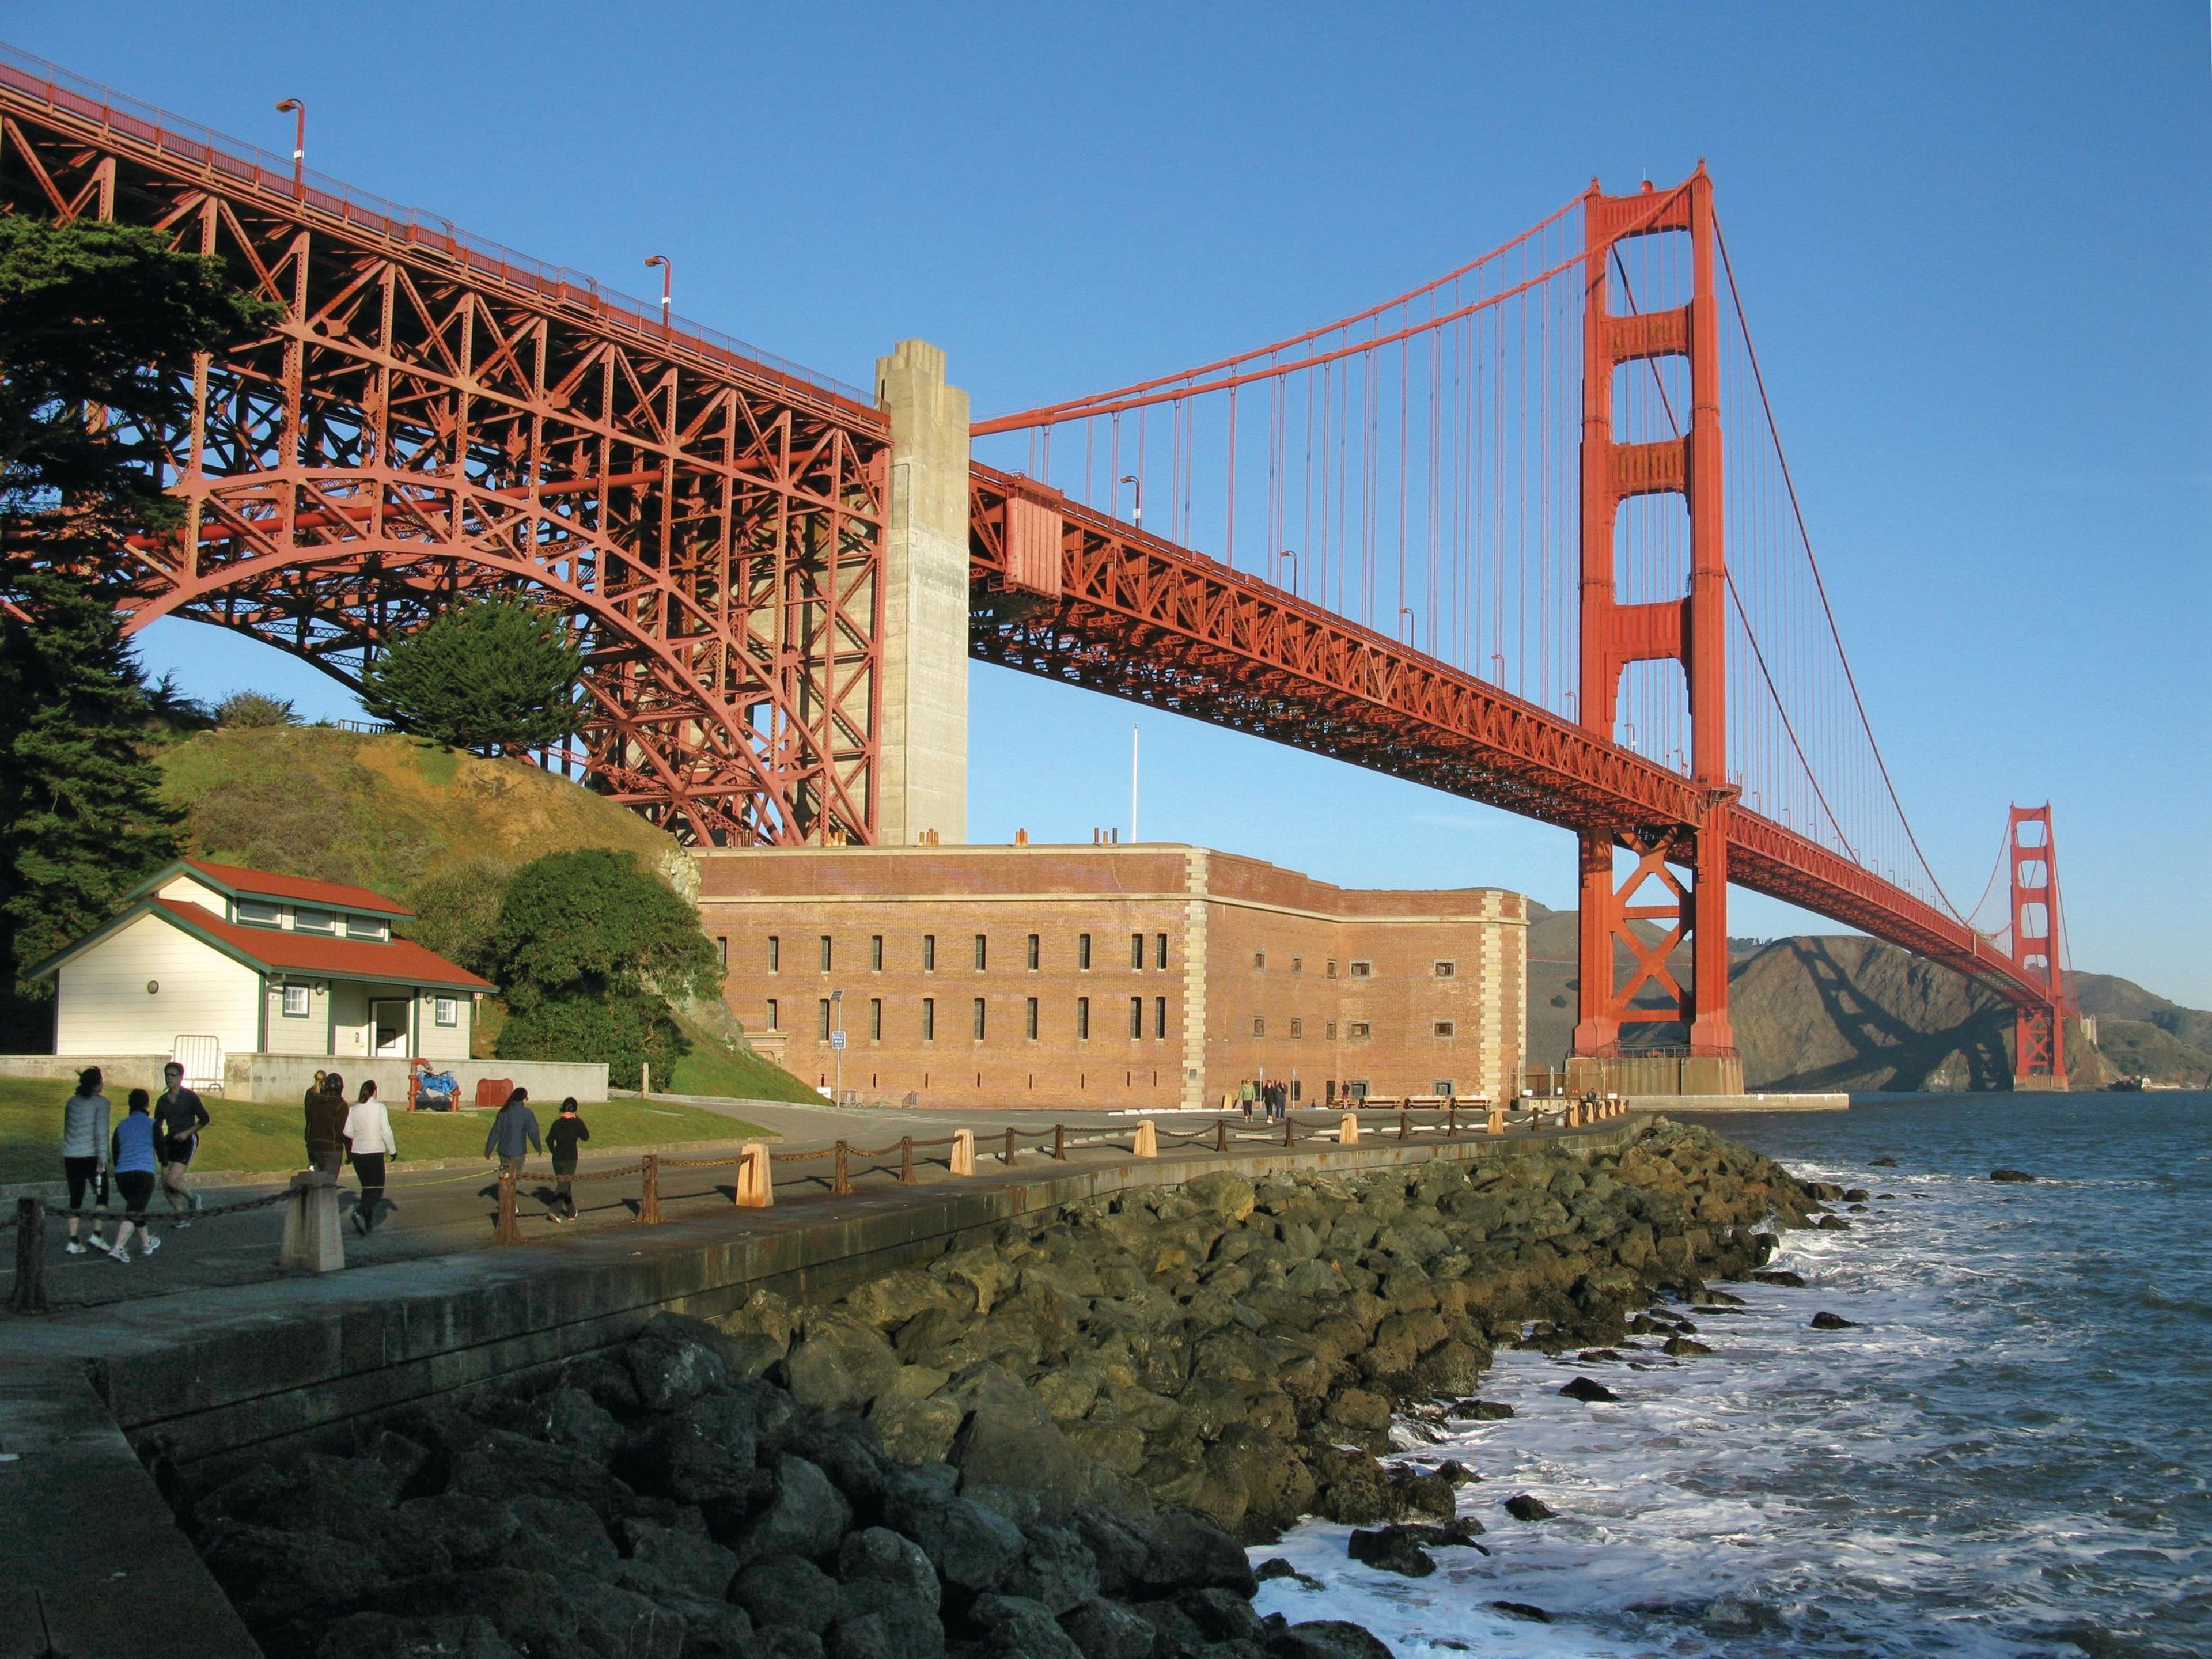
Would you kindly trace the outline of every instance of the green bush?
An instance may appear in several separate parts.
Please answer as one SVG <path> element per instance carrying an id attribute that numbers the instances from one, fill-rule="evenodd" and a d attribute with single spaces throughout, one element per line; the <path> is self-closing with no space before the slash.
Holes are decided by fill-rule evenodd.
<path id="1" fill-rule="evenodd" d="M 512 867 L 491 857 L 475 857 L 452 863 L 416 884 L 409 894 L 409 903 L 417 915 L 399 927 L 402 934 L 464 968 L 489 976 L 493 944 Z"/>
<path id="2" fill-rule="evenodd" d="M 644 1064 L 649 1063 L 665 1088 L 688 1045 L 671 1014 L 667 1002 L 657 996 L 635 991 L 568 994 L 535 1001 L 528 1008 L 513 1010 L 500 1030 L 497 1045 L 499 1058 L 551 1060 L 603 1060 L 608 1065 L 610 1084 L 624 1088 L 640 1087 Z"/>
<path id="3" fill-rule="evenodd" d="M 299 724 L 294 702 L 252 690 L 237 691 L 222 700 L 214 714 L 218 726 L 232 728 L 261 728 Z"/>

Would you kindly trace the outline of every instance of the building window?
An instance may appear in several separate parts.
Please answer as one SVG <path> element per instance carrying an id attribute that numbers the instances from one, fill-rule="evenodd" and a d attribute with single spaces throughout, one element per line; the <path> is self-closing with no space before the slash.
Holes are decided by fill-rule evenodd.
<path id="1" fill-rule="evenodd" d="M 328 910 L 295 907 L 294 913 L 294 929 L 298 932 L 328 934 L 336 933 L 337 918 L 335 913 Z"/>
<path id="2" fill-rule="evenodd" d="M 716 939 L 718 966 L 726 972 L 728 960 L 728 941 L 726 936 L 718 936 Z"/>
<path id="3" fill-rule="evenodd" d="M 1078 943 L 1078 966 L 1079 969 L 1087 970 L 1092 967 L 1091 955 L 1092 938 L 1088 933 L 1079 935 Z"/>
<path id="4" fill-rule="evenodd" d="M 869 1002 L 870 1038 L 872 1042 L 880 1042 L 882 1038 L 882 1021 L 883 1002 L 881 998 L 872 998 Z"/>
<path id="5" fill-rule="evenodd" d="M 1039 934 L 1030 933 L 1026 939 L 1026 964 L 1029 970 L 1035 971 L 1039 970 L 1041 960 L 1041 942 Z"/>
<path id="6" fill-rule="evenodd" d="M 1264 971 L 1266 965 L 1266 955 L 1264 951 L 1254 952 L 1253 965 L 1255 971 Z"/>
<path id="7" fill-rule="evenodd" d="M 767 951 L 767 973 L 775 974 L 780 972 L 780 937 L 769 935 L 766 941 Z"/>
<path id="8" fill-rule="evenodd" d="M 974 964 L 976 970 L 981 971 L 986 969 L 988 965 L 988 936 L 979 933 L 974 936 Z"/>
<path id="9" fill-rule="evenodd" d="M 1132 933 L 1132 968 L 1140 971 L 1145 966 L 1145 939 L 1143 933 Z"/>
<path id="10" fill-rule="evenodd" d="M 1338 963 L 1335 958 L 1328 958 L 1326 963 L 1326 978 L 1334 979 L 1338 976 Z"/>
<path id="11" fill-rule="evenodd" d="M 1455 1093 L 1453 1079 L 1437 1079 L 1433 1082 L 1431 1092 L 1439 1097 L 1448 1100 L 1454 1099 Z"/>
<path id="12" fill-rule="evenodd" d="M 1266 1033 L 1264 1016 L 1256 1015 L 1252 1018 L 1252 1036 L 1256 1038 L 1265 1037 Z"/>
<path id="13" fill-rule="evenodd" d="M 1169 936 L 1164 933 L 1155 935 L 1156 957 L 1155 966 L 1163 970 L 1168 967 L 1168 955 Z"/>
<path id="14" fill-rule="evenodd" d="M 1451 978 L 1455 976 L 1455 963 L 1449 960 L 1442 960 L 1432 963 L 1432 971 L 1435 977 L 1441 978 Z"/>
<path id="15" fill-rule="evenodd" d="M 1347 1022 L 1346 1033 L 1348 1039 L 1354 1041 L 1362 1041 L 1369 1039 L 1371 1034 L 1370 1022 L 1360 1021 Z"/>
<path id="16" fill-rule="evenodd" d="M 344 930 L 348 939 L 383 942 L 389 939 L 389 923 L 382 918 L 348 915 Z"/>
<path id="17" fill-rule="evenodd" d="M 438 997 L 433 1000 L 434 1022 L 438 1027 L 453 1028 L 459 1025 L 459 999 L 449 997 Z"/>
<path id="18" fill-rule="evenodd" d="M 824 973 L 831 971 L 833 967 L 833 944 L 831 936 L 824 935 L 819 937 L 819 969 Z"/>
<path id="19" fill-rule="evenodd" d="M 935 1012 L 934 998 L 924 998 L 921 1003 L 922 1025 L 921 1036 L 924 1042 L 932 1042 L 934 1038 Z"/>
<path id="20" fill-rule="evenodd" d="M 1167 1036 L 1168 1000 L 1164 996 L 1156 998 L 1154 1003 L 1154 1036 L 1158 1039 L 1164 1039 Z"/>
<path id="21" fill-rule="evenodd" d="M 1455 1036 L 1455 1022 L 1447 1020 L 1434 1021 L 1433 1033 L 1437 1038 L 1449 1038 Z"/>
<path id="22" fill-rule="evenodd" d="M 1303 958 L 1299 956 L 1293 956 L 1291 961 L 1291 970 L 1293 975 L 1301 975 L 1303 971 Z"/>
<path id="23" fill-rule="evenodd" d="M 882 972 L 884 958 L 884 935 L 873 935 L 871 940 L 871 971 Z"/>
<path id="24" fill-rule="evenodd" d="M 307 1018 L 310 1012 L 311 1000 L 309 988 L 302 986 L 285 985 L 282 989 L 282 1012 L 285 1018 Z"/>
<path id="25" fill-rule="evenodd" d="M 1032 1042 L 1036 1041 L 1039 1035 L 1039 1000 L 1035 997 L 1026 999 L 1025 1017 L 1026 1037 Z"/>
<path id="26" fill-rule="evenodd" d="M 1079 1040 L 1087 1041 L 1091 1034 L 1091 1004 L 1088 996 L 1077 999 L 1076 1012 L 1076 1035 Z"/>
<path id="27" fill-rule="evenodd" d="M 277 904 L 255 900 L 241 899 L 235 902 L 234 912 L 237 921 L 241 924 L 278 928 L 282 924 L 282 908 Z"/>
<path id="28" fill-rule="evenodd" d="M 1354 960 L 1350 964 L 1349 969 L 1350 978 L 1366 978 L 1371 976 L 1371 963 L 1365 961 Z"/>
<path id="29" fill-rule="evenodd" d="M 771 999 L 766 1001 L 766 1029 L 772 1031 L 780 1030 L 780 1012 L 779 1004 L 776 1000 Z"/>
<path id="30" fill-rule="evenodd" d="M 1303 1039 L 1303 1018 L 1293 1018 L 1290 1020 L 1288 1036 L 1294 1040 Z"/>
<path id="31" fill-rule="evenodd" d="M 1337 1025 L 1335 1021 L 1332 1020 L 1325 1023 L 1325 1040 L 1333 1042 L 1337 1039 Z"/>
<path id="32" fill-rule="evenodd" d="M 1142 1036 L 1143 999 L 1139 996 L 1133 996 L 1129 1000 L 1129 1035 L 1132 1039 L 1139 1039 Z"/>
<path id="33" fill-rule="evenodd" d="M 934 935 L 924 935 L 922 941 L 922 968 L 925 972 L 934 971 L 936 967 L 936 939 Z"/>
<path id="34" fill-rule="evenodd" d="M 1369 1083 L 1365 1080 L 1348 1080 L 1345 1083 L 1343 1092 L 1351 1098 L 1364 1100 L 1369 1093 Z"/>
<path id="35" fill-rule="evenodd" d="M 987 1034 L 987 1000 L 978 996 L 973 1001 L 973 1039 L 978 1042 L 985 1040 Z"/>
<path id="36" fill-rule="evenodd" d="M 832 1023 L 832 1005 L 830 999 L 825 998 L 818 1000 L 818 1040 L 827 1042 L 831 1035 Z"/>

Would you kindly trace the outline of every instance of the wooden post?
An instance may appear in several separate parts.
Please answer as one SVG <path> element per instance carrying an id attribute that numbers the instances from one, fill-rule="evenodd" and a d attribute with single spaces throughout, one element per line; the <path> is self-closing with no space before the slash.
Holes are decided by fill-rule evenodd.
<path id="1" fill-rule="evenodd" d="M 848 1195 L 851 1191 L 848 1164 L 849 1152 L 848 1143 L 841 1139 L 835 1145 L 833 1170 L 832 1194 L 839 1196 Z"/>
<path id="2" fill-rule="evenodd" d="M 1217 1118 L 1217 1129 L 1216 1149 L 1218 1152 L 1225 1152 L 1228 1149 L 1228 1125 L 1226 1118 Z"/>
<path id="3" fill-rule="evenodd" d="M 1408 1139 L 1410 1134 L 1410 1111 L 1402 1104 L 1400 1114 L 1399 1139 L 1401 1142 Z"/>
<path id="4" fill-rule="evenodd" d="M 1502 1135 L 1505 1130 L 1504 1106 L 1502 1101 L 1492 1101 L 1489 1105 L 1486 1127 L 1487 1134 Z"/>
<path id="5" fill-rule="evenodd" d="M 955 1130 L 950 1163 L 950 1173 L 955 1176 L 973 1176 L 975 1173 L 975 1143 L 974 1131 L 965 1128 Z"/>
<path id="6" fill-rule="evenodd" d="M 1359 1138 L 1359 1124 L 1357 1110 L 1346 1112 L 1341 1115 L 1339 1136 L 1340 1145 L 1347 1146 L 1357 1143 Z"/>
<path id="7" fill-rule="evenodd" d="M 46 1206 L 41 1197 L 24 1197 L 18 1200 L 18 1219 L 15 1253 L 15 1277 L 9 1305 L 12 1312 L 37 1313 L 50 1311 L 43 1278 L 46 1255 Z"/>
<path id="8" fill-rule="evenodd" d="M 495 1225 L 495 1242 L 501 1245 L 520 1243 L 521 1237 L 516 1204 L 516 1179 L 514 1170 L 503 1165 L 499 1174 L 497 1219 Z"/>
<path id="9" fill-rule="evenodd" d="M 774 1204 L 772 1169 L 769 1148 L 763 1143 L 746 1143 L 741 1149 L 735 1200 L 737 1206 L 745 1207 L 769 1207 Z"/>
<path id="10" fill-rule="evenodd" d="M 1012 1126 L 1008 1126 L 1005 1132 L 1003 1150 L 1000 1155 L 1002 1164 L 1011 1166 L 1014 1163 L 1016 1155 L 1016 1132 Z"/>
<path id="11" fill-rule="evenodd" d="M 902 1184 L 915 1184 L 915 1179 L 914 1166 L 914 1136 L 908 1135 L 901 1138 L 901 1180 Z"/>
<path id="12" fill-rule="evenodd" d="M 1286 1109 L 1284 1121 L 1284 1134 L 1283 1146 L 1286 1148 L 1295 1147 L 1295 1133 L 1294 1122 L 1291 1114 Z"/>
<path id="13" fill-rule="evenodd" d="M 1158 1157 L 1157 1131 L 1153 1120 L 1140 1120 L 1136 1128 L 1133 1149 L 1133 1155 L 1139 1158 L 1154 1158 Z"/>
<path id="14" fill-rule="evenodd" d="M 1064 1124 L 1055 1122 L 1054 1134 L 1054 1157 L 1056 1161 L 1066 1161 L 1067 1156 L 1066 1147 L 1066 1133 Z"/>
<path id="15" fill-rule="evenodd" d="M 640 1224 L 659 1224 L 662 1220 L 659 1199 L 659 1158 L 658 1154 L 647 1153 L 643 1156 L 641 1206 L 637 1219 Z"/>

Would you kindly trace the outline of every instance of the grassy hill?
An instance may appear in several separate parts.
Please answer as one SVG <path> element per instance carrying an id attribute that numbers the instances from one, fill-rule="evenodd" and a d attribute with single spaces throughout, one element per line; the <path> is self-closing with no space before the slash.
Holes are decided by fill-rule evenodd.
<path id="1" fill-rule="evenodd" d="M 1826 1091 L 2003 1089 L 2010 1084 L 2012 1018 L 2009 1006 L 1985 990 L 1886 943 L 1840 934 L 1732 942 L 1731 1010 L 1748 1085 L 1755 1089 Z M 2122 1076 L 2146 1076 L 2156 1081 L 2201 1084 L 2212 1073 L 2212 1014 L 2186 1009 L 2113 975 L 2080 974 L 2075 981 L 2083 1012 L 2099 1019 L 2099 1045 L 2070 1038 L 2068 1062 L 2076 1086 L 2096 1086 Z M 1535 1062 L 1557 1061 L 1570 1048 L 1576 1014 L 1577 918 L 1532 904 L 1528 943 L 1529 1055 Z M 1679 975 L 1689 971 L 1686 951 L 1674 965 Z"/>
<path id="2" fill-rule="evenodd" d="M 638 815 L 568 781 L 519 761 L 479 757 L 391 734 L 357 733 L 326 726 L 271 726 L 205 731 L 173 743 L 160 752 L 166 799 L 185 812 L 187 832 L 197 852 L 214 860 L 366 886 L 404 902 L 427 881 L 457 870 L 481 872 L 491 881 L 544 854 L 588 847 L 630 851 L 687 899 L 696 896 L 696 869 L 674 839 Z M 817 1091 L 752 1053 L 726 1010 L 678 1011 L 693 1049 L 657 1087 L 678 1093 L 819 1102 Z M 479 1027 L 480 1044 L 487 1044 L 501 1022 L 495 1006 Z"/>

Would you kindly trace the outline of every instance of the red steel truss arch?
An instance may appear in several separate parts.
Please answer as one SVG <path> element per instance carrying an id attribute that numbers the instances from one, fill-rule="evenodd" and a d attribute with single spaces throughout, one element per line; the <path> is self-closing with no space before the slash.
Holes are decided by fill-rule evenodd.
<path id="1" fill-rule="evenodd" d="M 0 209 L 143 224 L 223 261 L 241 284 L 283 304 L 278 326 L 199 365 L 187 425 L 159 435 L 187 522 L 173 539 L 136 544 L 131 626 L 171 613 L 249 632 L 351 679 L 366 652 L 419 624 L 456 592 L 501 589 L 533 592 L 560 606 L 582 636 L 592 713 L 580 738 L 591 781 L 690 840 L 737 845 L 871 838 L 874 829 L 885 426 L 863 397 L 658 319 L 583 280 L 476 242 L 448 226 L 272 167 L 102 98 L 0 63 Z"/>

